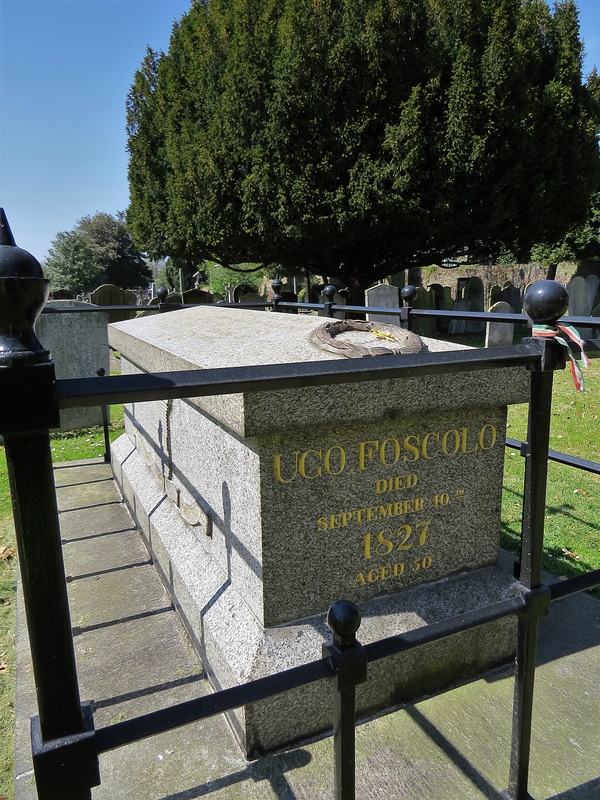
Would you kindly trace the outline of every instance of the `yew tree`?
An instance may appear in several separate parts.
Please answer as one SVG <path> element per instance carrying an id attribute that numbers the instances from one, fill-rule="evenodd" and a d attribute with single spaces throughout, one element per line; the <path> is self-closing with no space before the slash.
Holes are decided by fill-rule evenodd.
<path id="1" fill-rule="evenodd" d="M 127 223 L 136 244 L 154 257 L 169 255 L 195 261 L 206 259 L 228 266 L 249 262 L 340 278 L 363 286 L 397 271 L 461 256 L 473 261 L 497 256 L 505 249 L 523 253 L 533 244 L 554 241 L 584 217 L 599 176 L 597 93 L 582 78 L 582 50 L 575 2 L 564 0 L 550 9 L 543 0 L 197 0 L 174 28 L 167 54 L 148 52 L 127 98 L 130 197 Z"/>

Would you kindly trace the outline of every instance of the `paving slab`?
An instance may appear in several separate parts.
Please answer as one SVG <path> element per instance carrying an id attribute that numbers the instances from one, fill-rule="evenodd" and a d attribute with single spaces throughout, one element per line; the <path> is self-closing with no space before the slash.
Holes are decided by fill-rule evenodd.
<path id="1" fill-rule="evenodd" d="M 93 461 L 58 466 L 55 473 L 81 698 L 93 701 L 96 728 L 211 692 L 202 669 L 126 509 L 114 487 L 109 465 Z M 491 672 L 477 680 L 360 723 L 357 728 L 357 798 L 372 800 L 497 799 L 507 783 L 513 686 L 511 665 Z M 325 736 L 249 762 L 244 758 L 224 718 L 214 717 L 101 755 L 100 761 L 101 786 L 92 789 L 93 800 L 184 800 L 207 797 L 216 800 L 273 798 L 277 800 L 332 800 L 333 794 L 332 737 Z M 553 603 L 550 617 L 542 619 L 535 695 L 530 790 L 534 800 L 600 800 L 600 602 L 586 593 Z M 16 800 L 32 800 L 36 797 L 29 743 L 29 720 L 36 708 L 23 606 L 19 602 L 17 631 Z"/>

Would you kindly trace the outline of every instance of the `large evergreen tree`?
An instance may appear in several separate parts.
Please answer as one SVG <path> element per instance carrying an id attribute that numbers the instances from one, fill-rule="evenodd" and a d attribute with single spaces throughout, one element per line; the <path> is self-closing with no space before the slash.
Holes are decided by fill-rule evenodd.
<path id="1" fill-rule="evenodd" d="M 173 31 L 168 54 L 148 53 L 128 97 L 130 206 L 126 217 L 135 242 L 150 254 L 213 260 L 228 265 L 244 262 L 274 263 L 364 285 L 400 269 L 438 262 L 447 257 L 490 258 L 507 247 L 521 252 L 536 242 L 552 241 L 585 215 L 587 201 L 598 182 L 598 103 L 581 78 L 582 53 L 575 2 L 563 0 L 551 11 L 543 0 L 197 0 Z"/>
<path id="2" fill-rule="evenodd" d="M 146 285 L 153 276 L 140 252 L 133 243 L 121 214 L 115 217 L 105 212 L 81 218 L 72 230 L 58 233 L 52 244 L 45 261 L 44 270 L 54 288 L 63 288 L 78 292 L 92 291 L 103 283 L 110 283 L 126 288 L 135 288 Z"/>

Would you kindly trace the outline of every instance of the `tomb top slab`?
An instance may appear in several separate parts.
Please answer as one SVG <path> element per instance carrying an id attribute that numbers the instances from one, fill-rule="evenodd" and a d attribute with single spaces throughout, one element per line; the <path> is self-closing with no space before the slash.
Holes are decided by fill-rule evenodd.
<path id="1" fill-rule="evenodd" d="M 528 372 L 522 368 L 507 368 L 500 370 L 484 370 L 469 374 L 429 376 L 425 381 L 421 378 L 407 378 L 331 386 L 302 388 L 193 399 L 189 401 L 243 437 L 278 431 L 328 425 L 342 413 L 344 422 L 381 419 L 410 414 L 464 408 L 497 406 L 528 401 Z M 279 314 L 206 306 L 133 319 L 109 326 L 109 342 L 129 364 L 128 371 L 160 372 L 316 361 L 339 360 L 342 356 L 322 350 L 310 342 L 310 334 L 324 322 L 321 317 Z M 463 346 L 431 339 L 425 339 L 429 352 L 468 349 Z"/>

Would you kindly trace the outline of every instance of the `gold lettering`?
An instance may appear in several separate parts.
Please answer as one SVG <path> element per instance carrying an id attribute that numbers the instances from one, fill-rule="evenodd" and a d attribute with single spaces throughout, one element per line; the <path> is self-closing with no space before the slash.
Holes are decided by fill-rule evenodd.
<path id="1" fill-rule="evenodd" d="M 392 504 L 388 504 L 389 505 L 385 506 L 382 505 L 378 507 L 379 511 L 379 518 L 384 518 L 387 516 L 395 516 L 395 514 L 392 514 Z"/>
<path id="2" fill-rule="evenodd" d="M 361 524 L 363 520 L 362 521 L 362 516 L 366 509 L 362 508 L 358 509 L 353 512 L 352 512 L 356 517 L 357 523 Z"/>
<path id="3" fill-rule="evenodd" d="M 341 523 L 341 514 L 334 514 L 336 515 L 331 515 L 329 519 L 330 520 L 329 527 L 333 529 L 335 528 L 339 528 L 342 526 Z"/>
<path id="4" fill-rule="evenodd" d="M 436 439 L 439 444 L 439 434 L 431 432 L 425 435 L 423 439 L 421 451 L 424 458 L 431 460 L 439 455 L 439 449 L 432 456 L 428 455 L 427 450 L 427 446 L 429 438 L 432 437 Z"/>
<path id="5" fill-rule="evenodd" d="M 464 453 L 470 453 L 477 452 L 478 446 L 476 443 L 471 450 L 468 450 L 467 447 L 468 429 L 463 427 L 462 430 L 462 442 L 461 451 Z"/>
<path id="6" fill-rule="evenodd" d="M 326 451 L 324 459 L 324 466 L 327 473 L 336 476 L 341 474 L 345 468 L 346 458 L 344 449 L 340 446 L 333 446 Z M 338 472 L 333 472 L 330 468 L 330 455 L 333 450 L 339 450 L 340 456 L 340 464 Z"/>
<path id="7" fill-rule="evenodd" d="M 354 588 L 358 585 L 366 585 L 366 582 L 364 577 L 362 573 L 359 573 L 354 583 Z"/>
<path id="8" fill-rule="evenodd" d="M 424 509 L 424 498 L 415 498 L 415 511 L 423 511 Z"/>
<path id="9" fill-rule="evenodd" d="M 376 484 L 375 491 L 377 493 L 382 493 L 388 490 L 388 482 L 386 479 L 376 480 Z"/>
<path id="10" fill-rule="evenodd" d="M 318 451 L 314 450 L 308 450 L 301 455 L 299 462 L 299 471 L 302 477 L 308 479 L 313 479 L 322 475 L 322 467 L 320 466 L 317 467 L 315 474 L 310 475 L 306 474 L 306 470 L 305 465 L 306 457 L 310 454 L 315 454 L 318 458 L 320 462 L 321 458 L 321 450 Z"/>
<path id="11" fill-rule="evenodd" d="M 442 452 L 446 455 L 450 456 L 454 456 L 457 452 L 459 448 L 460 444 L 460 436 L 458 431 L 453 429 L 446 432 L 442 439 Z M 453 433 L 455 437 L 454 448 L 451 452 L 448 449 L 448 437 Z"/>
<path id="12" fill-rule="evenodd" d="M 362 470 L 366 469 L 365 458 L 368 458 L 369 461 L 372 461 L 373 449 L 379 449 L 379 443 L 377 439 L 373 441 L 359 442 L 359 469 Z M 367 445 L 371 445 L 367 452 L 366 448 Z"/>
<path id="13" fill-rule="evenodd" d="M 301 451 L 294 451 L 295 459 L 295 469 L 294 474 L 289 480 L 283 479 L 281 472 L 281 458 L 282 454 L 276 454 L 274 457 L 274 473 L 277 480 L 284 484 L 288 484 L 292 482 L 296 476 L 298 472 L 298 457 Z"/>
<path id="14" fill-rule="evenodd" d="M 497 436 L 497 432 L 495 427 L 490 424 L 486 424 L 481 430 L 479 434 L 479 444 L 482 450 L 489 450 L 495 445 Z M 487 428 L 491 429 L 491 443 L 487 446 L 484 445 L 484 441 L 485 433 Z"/>
<path id="15" fill-rule="evenodd" d="M 353 512 L 343 512 L 341 516 L 342 518 L 342 527 L 345 527 L 350 520 L 351 522 L 351 520 L 353 516 Z"/>
<path id="16" fill-rule="evenodd" d="M 323 517 L 317 520 L 317 525 L 319 530 L 324 531 L 322 530 L 327 530 L 328 526 L 327 518 Z"/>
<path id="17" fill-rule="evenodd" d="M 383 566 L 379 569 L 381 569 L 381 580 L 385 580 L 391 578 L 392 576 L 392 566 L 390 565 L 386 565 L 388 566 Z"/>
<path id="18" fill-rule="evenodd" d="M 414 454 L 414 458 L 410 458 L 404 454 L 403 460 L 411 462 L 416 461 L 419 457 L 419 449 L 420 439 L 418 436 L 410 435 L 405 438 L 403 443 L 404 449 Z M 416 440 L 416 446 L 411 444 L 409 440 Z"/>
<path id="19" fill-rule="evenodd" d="M 416 474 L 409 474 L 405 477 L 407 478 L 406 487 L 407 488 L 412 488 L 417 485 L 418 480 Z"/>
<path id="20" fill-rule="evenodd" d="M 379 569 L 377 568 L 373 568 L 375 569 L 370 570 L 367 576 L 367 579 L 369 583 L 377 582 L 379 579 Z"/>
<path id="21" fill-rule="evenodd" d="M 395 438 L 391 438 L 384 441 L 381 446 L 379 453 L 381 462 L 386 466 L 393 466 L 398 461 L 400 454 L 400 444 Z M 386 453 L 385 455 L 386 445 L 390 442 L 394 442 L 394 457 L 393 461 L 389 462 L 386 461 Z"/>
<path id="22" fill-rule="evenodd" d="M 393 573 L 394 577 L 396 577 L 404 573 L 404 564 L 403 562 L 399 562 L 394 564 L 393 569 Z"/>

